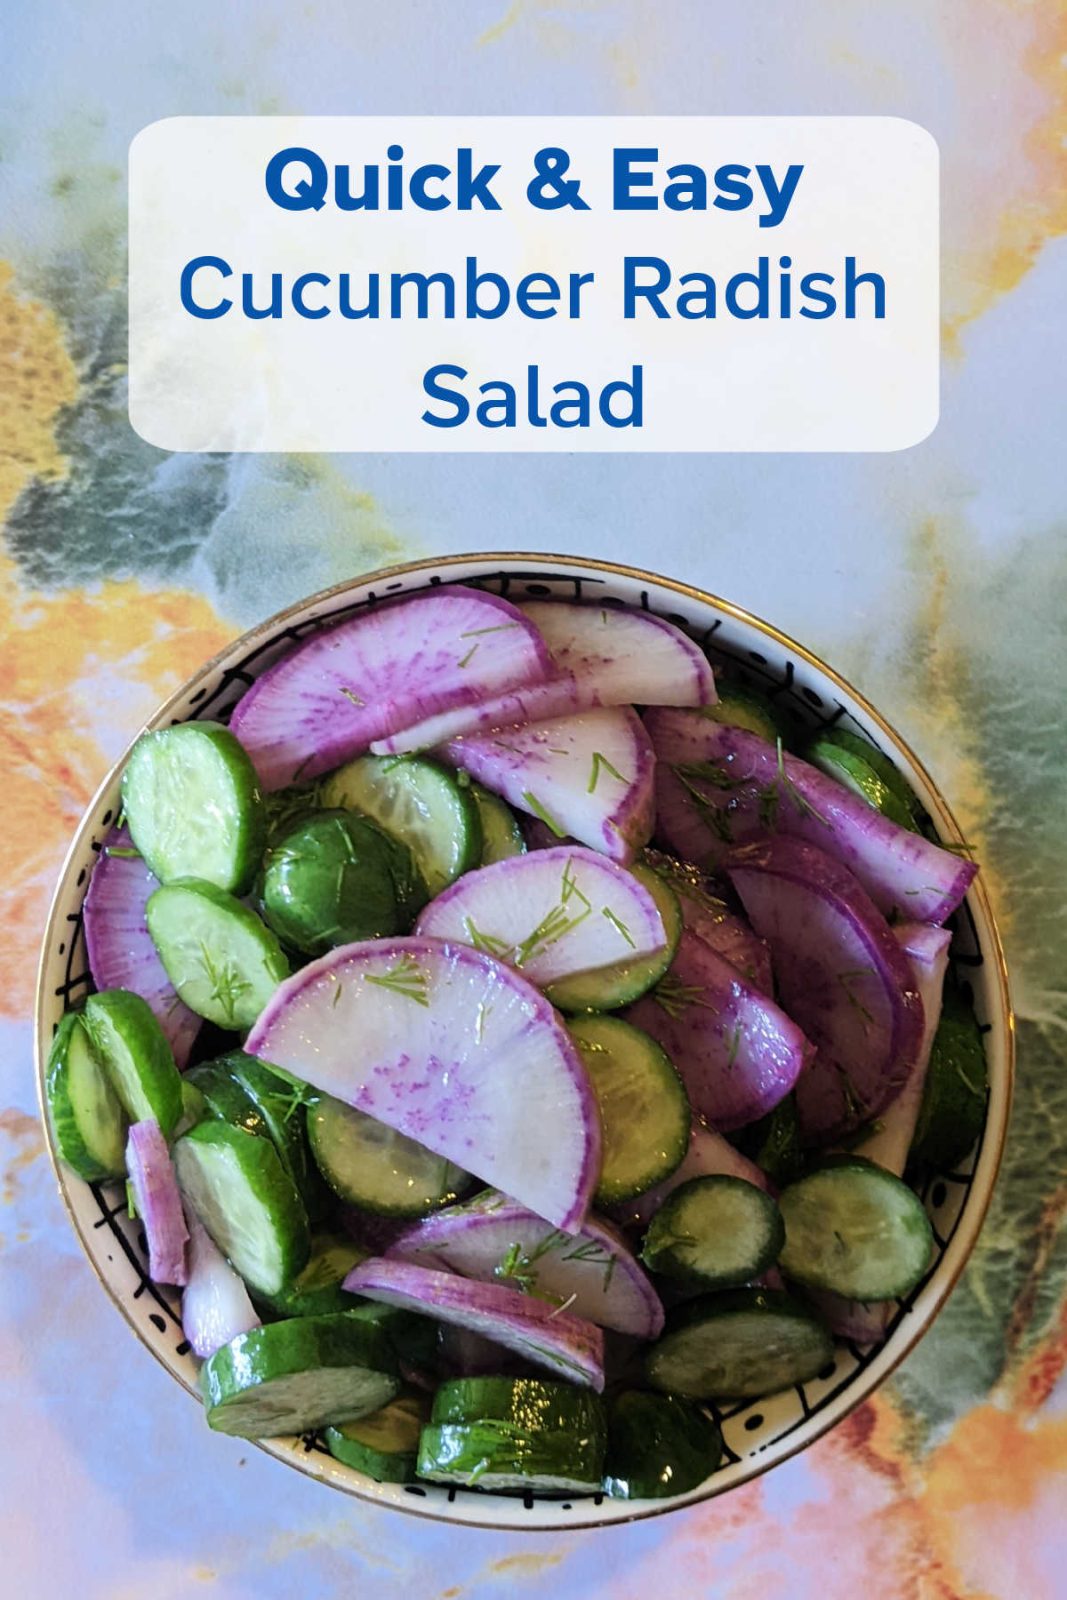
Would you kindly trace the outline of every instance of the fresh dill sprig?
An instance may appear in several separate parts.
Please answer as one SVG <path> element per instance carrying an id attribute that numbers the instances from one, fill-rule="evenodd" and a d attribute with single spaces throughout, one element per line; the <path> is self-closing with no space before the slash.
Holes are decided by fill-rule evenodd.
<path id="1" fill-rule="evenodd" d="M 469 649 L 463 657 L 458 660 L 457 666 L 462 669 L 467 667 L 479 647 L 479 643 L 475 642 Z"/>
<path id="2" fill-rule="evenodd" d="M 590 794 L 595 792 L 599 779 L 601 770 L 605 771 L 612 777 L 621 782 L 626 782 L 621 773 L 598 750 L 593 752 L 590 777 L 586 792 Z"/>
<path id="3" fill-rule="evenodd" d="M 110 858 L 123 859 L 142 859 L 141 852 L 134 848 L 130 847 L 108 846 L 104 848 L 104 854 Z"/>
<path id="4" fill-rule="evenodd" d="M 367 982 L 389 990 L 426 1007 L 430 1004 L 428 993 L 428 975 L 412 956 L 404 954 L 385 973 L 378 975 L 367 975 Z"/>
<path id="5" fill-rule="evenodd" d="M 700 985 L 687 985 L 669 973 L 652 991 L 652 997 L 671 1018 L 678 1019 L 690 1005 L 698 1005 L 717 1014 L 718 1008 L 704 997 L 704 993 Z"/>
<path id="6" fill-rule="evenodd" d="M 607 906 L 602 906 L 601 911 L 602 915 L 613 925 L 632 949 L 637 949 L 636 943 L 625 923 Z"/>
<path id="7" fill-rule="evenodd" d="M 535 796 L 529 791 L 524 791 L 522 798 L 524 803 L 529 811 L 540 819 L 553 833 L 557 838 L 567 838 L 567 832 Z"/>

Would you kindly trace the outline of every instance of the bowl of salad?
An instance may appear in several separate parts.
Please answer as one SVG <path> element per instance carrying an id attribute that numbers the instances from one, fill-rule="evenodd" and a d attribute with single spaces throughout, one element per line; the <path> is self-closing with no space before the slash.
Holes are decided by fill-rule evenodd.
<path id="1" fill-rule="evenodd" d="M 277 615 L 225 649 L 161 707 L 94 797 L 64 864 L 45 935 L 36 1007 L 41 1110 L 64 1202 L 93 1268 L 137 1335 L 203 1408 L 209 1428 L 252 1440 L 289 1465 L 366 1500 L 449 1522 L 545 1530 L 629 1520 L 688 1505 L 749 1480 L 806 1446 L 867 1397 L 925 1332 L 959 1276 L 984 1216 L 1003 1146 L 1011 1090 L 1012 1027 L 1003 956 L 980 874 L 932 780 L 876 710 L 809 651 L 729 603 L 660 576 L 574 557 L 488 554 L 409 563 L 336 587 Z"/>

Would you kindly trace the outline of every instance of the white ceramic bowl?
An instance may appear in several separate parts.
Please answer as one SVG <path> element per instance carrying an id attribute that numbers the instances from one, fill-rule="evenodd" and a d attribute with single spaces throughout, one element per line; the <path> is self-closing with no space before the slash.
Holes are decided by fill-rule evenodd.
<path id="1" fill-rule="evenodd" d="M 982 1223 L 999 1165 L 1008 1117 L 1013 1067 L 1013 1026 L 1001 945 L 980 876 L 955 920 L 952 960 L 971 987 L 987 1050 L 990 1088 L 984 1135 L 959 1170 L 931 1178 L 923 1197 L 934 1228 L 937 1255 L 926 1280 L 899 1307 L 881 1344 L 865 1350 L 839 1342 L 833 1365 L 813 1381 L 765 1399 L 717 1408 L 726 1448 L 723 1466 L 697 1490 L 674 1498 L 632 1502 L 585 1496 L 568 1500 L 377 1483 L 335 1461 L 314 1441 L 272 1440 L 261 1446 L 277 1459 L 349 1493 L 419 1515 L 454 1523 L 533 1530 L 608 1524 L 658 1514 L 714 1496 L 758 1476 L 810 1444 L 870 1395 L 927 1330 L 962 1271 Z M 892 755 L 945 840 L 959 841 L 960 833 L 944 801 L 910 750 L 871 706 L 833 671 L 776 629 L 712 595 L 643 571 L 564 556 L 489 554 L 427 560 L 383 570 L 309 598 L 252 629 L 208 663 L 158 710 L 148 727 L 199 717 L 224 717 L 248 684 L 295 640 L 325 623 L 353 614 L 383 598 L 452 582 L 474 582 L 515 599 L 547 596 L 653 610 L 682 626 L 716 658 L 728 659 L 756 685 L 814 724 L 841 721 Z M 60 1190 L 79 1238 L 102 1284 L 134 1331 L 178 1382 L 195 1396 L 196 1364 L 183 1342 L 176 1295 L 149 1283 L 139 1226 L 128 1221 L 121 1186 L 88 1184 L 57 1166 Z M 83 999 L 89 984 L 80 911 L 93 860 L 119 808 L 119 779 L 125 756 L 108 775 L 85 815 L 64 864 L 48 920 L 39 973 L 36 1026 L 39 1086 L 53 1031 L 65 1009 Z"/>

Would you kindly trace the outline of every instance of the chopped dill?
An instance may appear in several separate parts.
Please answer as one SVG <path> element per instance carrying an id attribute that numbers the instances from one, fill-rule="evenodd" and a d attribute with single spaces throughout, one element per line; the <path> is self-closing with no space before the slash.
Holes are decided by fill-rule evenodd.
<path id="1" fill-rule="evenodd" d="M 543 805 L 536 798 L 531 791 L 524 791 L 522 798 L 528 810 L 542 821 L 560 839 L 568 837 L 566 831 Z"/>
<path id="2" fill-rule="evenodd" d="M 430 1004 L 428 993 L 428 976 L 412 956 L 404 954 L 384 974 L 367 976 L 367 982 L 389 990 L 426 1007 Z"/>
<path id="3" fill-rule="evenodd" d="M 626 782 L 621 773 L 598 751 L 593 752 L 590 777 L 586 792 L 590 794 L 595 792 L 598 783 L 601 770 L 605 770 L 609 775 L 621 782 Z"/>
<path id="4" fill-rule="evenodd" d="M 602 914 L 617 930 L 632 949 L 636 949 L 636 942 L 624 922 L 607 906 L 603 906 L 601 910 Z"/>
<path id="5" fill-rule="evenodd" d="M 355 691 L 346 686 L 340 686 L 339 692 L 355 706 L 361 709 L 365 707 L 366 703 Z"/>

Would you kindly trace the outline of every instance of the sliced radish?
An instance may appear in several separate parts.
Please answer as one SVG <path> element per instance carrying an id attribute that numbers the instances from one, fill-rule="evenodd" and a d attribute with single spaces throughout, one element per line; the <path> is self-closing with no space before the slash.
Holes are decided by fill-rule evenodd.
<path id="1" fill-rule="evenodd" d="M 603 1334 L 595 1324 L 520 1291 L 495 1284 L 478 1282 L 393 1259 L 373 1258 L 357 1266 L 344 1281 L 344 1289 L 373 1300 L 419 1312 L 434 1319 L 478 1333 L 559 1376 L 603 1391 Z"/>
<path id="2" fill-rule="evenodd" d="M 651 895 L 630 873 L 593 851 L 574 846 L 561 846 L 513 857 L 469 873 L 450 886 L 421 912 L 415 930 L 420 935 L 451 940 L 481 948 L 520 970 L 528 980 L 541 988 L 563 977 L 664 950 L 666 939 L 662 918 Z"/>
<path id="3" fill-rule="evenodd" d="M 588 1218 L 576 1236 L 548 1228 L 540 1218 L 500 1193 L 488 1192 L 469 1203 L 438 1212 L 410 1228 L 390 1249 L 388 1255 L 447 1270 L 481 1281 L 509 1281 L 566 1307 L 569 1312 L 607 1328 L 645 1340 L 657 1337 L 663 1325 L 663 1308 L 648 1278 L 616 1232 L 594 1217 Z"/>
<path id="4" fill-rule="evenodd" d="M 906 1082 L 916 1062 L 923 1036 L 923 1009 L 907 959 L 873 900 L 854 876 L 826 852 L 800 839 L 779 836 L 738 848 L 726 868 L 754 927 L 769 942 L 782 1004 L 817 1048 L 815 1059 L 797 1083 L 797 1106 L 802 1132 L 809 1142 L 819 1142 L 853 1129 L 881 1111 Z"/>
<path id="5" fill-rule="evenodd" d="M 202 1360 L 239 1335 L 261 1325 L 242 1280 L 218 1250 L 191 1207 L 185 1211 L 189 1234 L 188 1253 L 188 1280 L 182 1296 L 182 1327 L 194 1354 Z"/>
<path id="6" fill-rule="evenodd" d="M 799 837 L 834 856 L 855 874 L 882 912 L 917 921 L 940 923 L 961 903 L 978 867 L 887 819 L 847 788 L 809 764 L 745 730 L 712 721 L 696 712 L 652 709 L 645 719 L 657 754 L 656 797 L 658 831 L 673 850 L 704 866 L 718 866 L 733 846 L 751 839 L 783 834 Z"/>
<path id="7" fill-rule="evenodd" d="M 365 1112 L 512 1195 L 556 1226 L 573 1232 L 583 1221 L 600 1168 L 600 1132 L 596 1100 L 577 1051 L 548 1002 L 520 975 L 485 952 L 414 936 L 344 945 L 298 971 L 281 984 L 250 1033 L 245 1050 Z"/>
<path id="8" fill-rule="evenodd" d="M 610 1208 L 611 1215 L 621 1226 L 643 1230 L 671 1192 L 681 1184 L 693 1178 L 717 1175 L 739 1177 L 770 1193 L 771 1186 L 764 1172 L 740 1153 L 721 1134 L 696 1122 L 691 1131 L 689 1147 L 681 1164 L 668 1178 L 640 1196 Z"/>
<path id="9" fill-rule="evenodd" d="M 951 937 L 948 931 L 922 924 L 899 924 L 892 931 L 911 965 L 914 981 L 924 1007 L 924 1031 L 919 1053 L 906 1084 L 880 1115 L 875 1133 L 855 1148 L 856 1153 L 886 1168 L 899 1178 L 903 1176 L 919 1112 L 932 1043 L 940 1017 L 943 985 Z M 811 1295 L 832 1332 L 860 1344 L 870 1344 L 882 1338 L 897 1307 L 897 1301 L 856 1302 L 826 1291 Z"/>
<path id="10" fill-rule="evenodd" d="M 654 755 L 645 730 L 632 708 L 611 708 L 509 729 L 495 734 L 452 740 L 438 753 L 508 801 L 513 807 L 540 818 L 560 837 L 571 836 L 622 864 L 628 864 L 650 836 L 653 819 Z"/>
<path id="11" fill-rule="evenodd" d="M 264 788 L 271 790 L 323 773 L 368 749 L 372 741 L 455 706 L 476 704 L 501 691 L 541 681 L 551 674 L 551 658 L 536 628 L 510 602 L 456 585 L 385 605 L 302 640 L 259 678 L 236 705 L 229 725 L 252 758 Z"/>
<path id="12" fill-rule="evenodd" d="M 769 951 L 766 944 L 741 917 L 732 912 L 724 900 L 713 891 L 707 878 L 695 868 L 657 851 L 645 851 L 645 858 L 649 865 L 669 882 L 677 895 L 685 926 L 726 959 L 759 991 L 773 997 L 773 978 Z"/>
<path id="13" fill-rule="evenodd" d="M 401 753 L 431 748 L 458 736 L 488 732 L 526 722 L 552 719 L 597 707 L 639 705 L 703 706 L 716 702 L 713 672 L 703 652 L 676 626 L 649 613 L 551 601 L 523 603 L 519 608 L 540 632 L 552 656 L 554 677 L 522 691 L 495 696 L 480 705 L 458 707 L 373 743 L 375 753 Z"/>
<path id="14" fill-rule="evenodd" d="M 157 1122 L 150 1118 L 132 1124 L 127 1132 L 126 1167 L 137 1215 L 143 1223 L 149 1258 L 149 1275 L 153 1282 L 182 1286 L 187 1280 L 185 1249 L 188 1234 L 177 1179 L 166 1141 Z"/>
<path id="15" fill-rule="evenodd" d="M 626 1011 L 627 1019 L 653 1036 L 663 1046 L 684 1080 L 694 1112 L 724 1132 L 755 1120 L 769 1111 L 791 1090 L 812 1051 L 799 1026 L 765 995 L 747 982 L 733 965 L 686 928 L 667 977 Z"/>
<path id="16" fill-rule="evenodd" d="M 127 989 L 146 1000 L 166 1034 L 179 1069 L 184 1067 L 202 1020 L 184 1005 L 171 984 L 147 928 L 145 909 L 148 898 L 160 885 L 135 848 L 126 828 L 114 828 L 107 836 L 92 872 L 83 907 L 83 921 L 90 972 L 98 990 Z"/>

